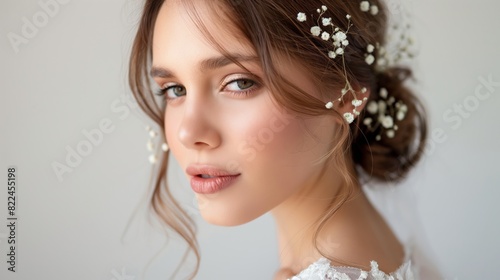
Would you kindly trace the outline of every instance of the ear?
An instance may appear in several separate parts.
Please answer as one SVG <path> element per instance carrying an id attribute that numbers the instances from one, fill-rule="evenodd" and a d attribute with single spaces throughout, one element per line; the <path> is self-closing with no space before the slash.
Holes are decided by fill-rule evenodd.
<path id="1" fill-rule="evenodd" d="M 348 123 L 352 123 L 359 115 L 364 109 L 368 101 L 368 97 L 370 96 L 370 91 L 366 88 L 363 87 L 358 90 L 349 90 L 345 92 L 345 94 L 334 103 L 336 104 L 335 108 L 344 118 Z"/>

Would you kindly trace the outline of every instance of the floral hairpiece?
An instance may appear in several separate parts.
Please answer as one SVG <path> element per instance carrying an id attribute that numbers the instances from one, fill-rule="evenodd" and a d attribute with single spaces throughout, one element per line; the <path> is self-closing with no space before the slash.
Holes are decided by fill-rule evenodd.
<path id="1" fill-rule="evenodd" d="M 367 106 L 367 111 L 373 117 L 366 117 L 363 121 L 370 131 L 374 131 L 380 128 L 379 133 L 375 139 L 379 142 L 382 134 L 381 129 L 385 129 L 385 135 L 390 138 L 393 138 L 398 128 L 394 120 L 402 121 L 406 115 L 407 107 L 402 101 L 396 101 L 394 97 L 389 97 L 387 89 L 381 88 L 379 92 L 380 100 L 376 101 L 371 101 Z M 332 41 L 332 49 L 328 51 L 328 57 L 333 60 L 341 56 L 344 72 L 346 71 L 344 55 L 345 49 L 349 44 L 349 30 L 352 26 L 351 19 L 351 15 L 346 14 L 347 24 L 347 28 L 344 30 L 333 23 L 331 18 L 324 16 L 328 9 L 324 4 L 321 8 L 316 10 L 318 17 L 315 25 L 311 27 L 310 32 L 314 37 L 318 37 L 325 41 Z M 400 52 L 396 52 L 395 56 L 391 57 L 389 52 L 382 46 L 378 43 L 366 45 L 365 61 L 369 66 L 376 62 L 375 69 L 378 72 L 382 72 L 391 65 L 399 61 L 401 54 L 405 52 L 412 41 L 406 37 L 401 36 L 407 44 L 400 45 Z M 346 82 L 337 101 L 342 101 L 344 95 L 351 91 L 353 95 L 352 105 L 354 106 L 353 112 L 346 112 L 343 116 L 347 123 L 352 123 L 356 116 L 360 115 L 359 107 L 369 99 L 366 95 L 361 99 L 357 98 L 356 92 L 352 87 L 345 72 Z M 362 12 L 366 12 L 376 16 L 379 12 L 378 6 L 372 4 L 368 1 L 361 1 L 359 7 Z M 308 16 L 303 12 L 299 12 L 296 19 L 300 22 L 305 22 Z M 332 109 L 335 101 L 330 101 L 325 104 L 326 109 Z M 361 94 L 367 94 L 367 88 L 361 88 Z M 407 57 L 411 57 L 411 53 L 407 53 Z"/>
<path id="2" fill-rule="evenodd" d="M 413 58 L 414 54 L 411 47 L 414 45 L 414 41 L 409 32 L 410 26 L 409 22 L 404 22 L 401 24 L 395 24 L 391 26 L 391 31 L 388 35 L 388 41 L 396 44 L 392 46 L 381 46 L 378 42 L 374 45 L 370 44 L 367 45 L 365 56 L 365 61 L 368 65 L 372 65 L 376 60 L 375 69 L 378 72 L 383 72 L 392 66 L 400 63 L 407 58 Z M 378 6 L 372 4 L 368 1 L 360 1 L 360 10 L 369 13 L 374 16 L 378 14 L 379 10 Z M 377 59 L 375 59 L 376 55 Z"/>
<path id="3" fill-rule="evenodd" d="M 343 54 L 345 53 L 345 48 L 349 45 L 349 41 L 347 37 L 349 30 L 352 25 L 350 20 L 352 15 L 346 14 L 347 24 L 347 29 L 345 30 L 335 25 L 330 17 L 323 17 L 328 8 L 323 4 L 320 9 L 316 9 L 318 14 L 317 25 L 311 27 L 310 31 L 313 36 L 318 37 L 325 41 L 331 41 L 333 48 L 328 51 L 328 58 L 334 59 L 340 56 L 345 70 L 345 62 Z M 348 112 L 344 113 L 344 117 L 347 122 L 351 124 L 354 120 L 355 116 L 361 113 L 356 109 L 360 106 L 368 99 L 365 97 L 361 100 L 357 99 L 356 94 L 349 81 L 346 74 L 346 83 L 344 87 L 341 91 L 341 97 L 338 98 L 338 102 L 342 100 L 345 94 L 349 92 L 353 94 L 354 98 L 352 101 L 354 108 L 352 113 Z M 297 15 L 297 20 L 304 23 L 307 19 L 307 15 L 300 11 Z M 334 101 L 330 101 L 325 104 L 326 109 L 332 109 Z M 361 90 L 363 94 L 367 92 L 366 87 Z M 323 30 L 320 26 L 322 26 L 327 30 Z"/>
<path id="4" fill-rule="evenodd" d="M 373 117 L 364 117 L 363 124 L 371 131 L 375 131 L 380 128 L 379 133 L 374 137 L 377 141 L 381 140 L 382 133 L 380 130 L 385 129 L 385 135 L 389 138 L 393 138 L 399 127 L 395 124 L 395 120 L 402 121 L 406 116 L 408 108 L 402 101 L 396 101 L 393 96 L 388 96 L 388 92 L 386 88 L 381 88 L 379 92 L 380 100 L 376 101 L 372 100 L 367 105 L 367 112 Z"/>

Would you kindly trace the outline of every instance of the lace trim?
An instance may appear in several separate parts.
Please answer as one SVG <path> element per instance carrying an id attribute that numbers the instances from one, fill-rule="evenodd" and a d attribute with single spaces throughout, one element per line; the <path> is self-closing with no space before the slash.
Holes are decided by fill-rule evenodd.
<path id="1" fill-rule="evenodd" d="M 394 272 L 388 275 L 379 269 L 377 261 L 371 261 L 371 271 L 365 271 L 358 268 L 350 267 L 335 267 L 330 265 L 330 261 L 325 258 L 320 258 L 320 259 L 301 272 L 297 275 L 287 280 L 414 280 L 414 275 L 411 266 L 411 261 L 408 261 L 403 264 Z"/>

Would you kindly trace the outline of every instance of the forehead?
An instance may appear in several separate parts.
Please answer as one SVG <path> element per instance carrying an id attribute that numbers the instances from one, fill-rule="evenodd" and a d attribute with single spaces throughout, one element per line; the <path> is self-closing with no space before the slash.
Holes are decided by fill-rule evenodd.
<path id="1" fill-rule="evenodd" d="M 186 59 L 186 62 L 193 61 L 212 56 L 221 56 L 220 50 L 213 44 L 216 43 L 229 53 L 237 53 L 243 55 L 254 55 L 255 53 L 252 46 L 237 28 L 227 19 L 222 18 L 213 8 L 204 1 L 193 1 L 191 6 L 185 4 L 184 1 L 174 0 L 166 0 L 162 6 L 157 17 L 153 34 L 153 64 L 169 63 L 170 58 L 181 58 Z M 191 9 L 196 6 L 196 10 Z M 209 38 L 213 38 L 213 43 Z"/>

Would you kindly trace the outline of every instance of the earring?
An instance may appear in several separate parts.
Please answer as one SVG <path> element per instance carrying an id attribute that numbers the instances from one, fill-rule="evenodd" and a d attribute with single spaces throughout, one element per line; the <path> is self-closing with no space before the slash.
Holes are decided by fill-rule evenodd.
<path id="1" fill-rule="evenodd" d="M 155 164 L 158 160 L 156 155 L 154 152 L 155 149 L 154 140 L 158 135 L 159 134 L 155 131 L 148 125 L 146 128 L 150 137 L 148 141 L 146 146 L 148 151 L 152 153 L 148 158 L 150 163 Z M 162 143 L 161 148 L 163 152 L 168 152 L 169 148 L 166 142 Z"/>
<path id="2" fill-rule="evenodd" d="M 165 152 L 167 152 L 169 149 L 169 145 L 168 147 L 167 143 L 163 143 L 161 147 L 161 149 Z"/>

